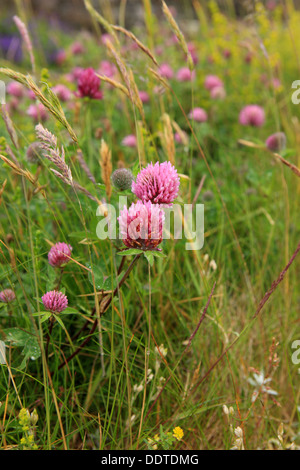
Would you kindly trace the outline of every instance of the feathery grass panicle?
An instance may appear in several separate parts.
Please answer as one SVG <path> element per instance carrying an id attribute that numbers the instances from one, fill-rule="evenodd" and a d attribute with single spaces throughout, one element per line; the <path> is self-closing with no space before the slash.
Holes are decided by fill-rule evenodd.
<path id="1" fill-rule="evenodd" d="M 57 167 L 59 171 L 51 168 L 51 171 L 68 185 L 72 185 L 73 180 L 70 168 L 67 165 L 65 161 L 65 152 L 63 146 L 59 150 L 57 144 L 57 138 L 47 129 L 41 124 L 36 125 L 36 134 L 41 143 L 42 148 L 45 150 L 44 156 Z"/>
<path id="2" fill-rule="evenodd" d="M 17 174 L 25 178 L 34 186 L 35 186 L 34 194 L 41 192 L 41 194 L 45 197 L 46 197 L 45 192 L 43 188 L 39 183 L 36 178 L 36 176 L 32 174 L 29 170 L 21 168 L 20 164 L 16 161 L 11 160 L 5 156 L 0 154 L 0 159 L 5 163 Z M 5 185 L 1 187 L 4 189 Z"/>
<path id="3" fill-rule="evenodd" d="M 130 78 L 125 64 L 121 57 L 118 53 L 109 39 L 105 40 L 105 45 L 113 57 L 114 60 L 123 79 L 125 83 L 128 90 L 131 101 L 134 102 L 134 97 L 133 99 L 134 94 L 132 90 L 132 88 Z"/>
<path id="4" fill-rule="evenodd" d="M 85 160 L 81 149 L 78 149 L 76 155 L 78 161 L 81 167 L 89 179 L 95 184 L 96 184 L 96 180 L 87 164 Z"/>
<path id="5" fill-rule="evenodd" d="M 2 196 L 4 192 L 7 182 L 7 180 L 6 178 L 3 182 L 1 187 L 0 188 L 0 206 L 2 203 Z"/>
<path id="6" fill-rule="evenodd" d="M 153 62 L 157 67 L 159 65 L 154 55 L 147 46 L 146 46 L 131 32 L 124 28 L 120 26 L 115 26 L 115 25 L 111 27 L 116 31 L 121 32 L 128 37 L 134 41 L 137 45 Z"/>
<path id="7" fill-rule="evenodd" d="M 135 82 L 133 73 L 131 69 L 127 69 L 125 63 L 118 52 L 114 47 L 110 40 L 108 40 L 104 43 L 112 55 L 120 73 L 124 81 L 128 91 L 130 100 L 134 106 L 135 104 L 144 120 L 144 111 L 142 102 L 140 98 L 137 86 Z"/>
<path id="8" fill-rule="evenodd" d="M 18 167 L 21 167 L 21 165 L 15 154 L 9 145 L 6 142 L 5 151 L 5 152 Z"/>
<path id="9" fill-rule="evenodd" d="M 146 27 L 147 33 L 147 39 L 150 47 L 152 51 L 154 48 L 154 44 L 155 24 L 155 18 L 152 11 L 152 7 L 151 0 L 143 0 L 144 12 L 144 19 Z"/>
<path id="10" fill-rule="evenodd" d="M 123 93 L 129 98 L 130 98 L 130 94 L 127 88 L 119 82 L 115 80 L 110 77 L 96 73 L 96 74 L 100 79 L 101 80 L 108 83 L 114 87 L 114 88 L 119 89 Z"/>
<path id="11" fill-rule="evenodd" d="M 106 142 L 102 138 L 101 142 L 100 151 L 100 159 L 101 173 L 102 179 L 105 185 L 107 197 L 110 198 L 112 190 L 111 183 L 112 166 L 111 157 L 111 152 Z"/>
<path id="12" fill-rule="evenodd" d="M 145 120 L 145 115 L 142 101 L 140 97 L 139 91 L 137 85 L 135 81 L 134 75 L 132 69 L 129 69 L 129 77 L 134 96 L 134 102 L 138 109 L 143 120 L 144 122 Z"/>
<path id="13" fill-rule="evenodd" d="M 19 147 L 18 137 L 12 120 L 11 119 L 9 114 L 5 105 L 1 105 L 0 107 L 2 116 L 6 126 L 6 128 L 10 136 L 12 142 L 16 149 L 20 148 Z"/>
<path id="14" fill-rule="evenodd" d="M 8 68 L 0 68 L 0 73 L 1 73 L 18 82 L 24 85 L 32 91 L 36 97 L 50 112 L 67 130 L 75 143 L 79 142 L 78 141 L 77 136 L 68 121 L 55 93 L 51 91 L 48 86 L 49 98 L 47 98 L 36 84 L 33 79 L 30 75 L 25 75 Z"/>
<path id="15" fill-rule="evenodd" d="M 93 19 L 97 22 L 102 26 L 103 26 L 106 31 L 113 37 L 117 45 L 119 45 L 119 41 L 117 36 L 112 25 L 98 12 L 95 9 L 92 5 L 90 0 L 84 0 L 84 3 L 85 7 Z"/>
<path id="16" fill-rule="evenodd" d="M 32 68 L 33 75 L 35 75 L 36 71 L 35 59 L 34 56 L 32 43 L 29 35 L 28 30 L 24 22 L 16 15 L 13 18 L 13 19 L 21 35 L 25 45 L 30 57 L 30 60 Z"/>
<path id="17" fill-rule="evenodd" d="M 147 131 L 143 125 L 143 121 L 139 120 L 138 119 L 136 127 L 137 133 L 137 143 L 139 154 L 139 161 L 140 165 L 142 165 L 146 164 L 147 159 L 146 152 L 146 147 L 145 136 L 147 135 Z"/>
<path id="18" fill-rule="evenodd" d="M 149 70 L 152 75 L 156 78 L 165 89 L 169 89 L 170 87 L 170 86 L 167 80 L 156 70 L 150 67 L 149 66 Z"/>
<path id="19" fill-rule="evenodd" d="M 163 123 L 162 142 L 166 155 L 169 161 L 174 165 L 175 165 L 175 149 L 174 136 L 172 128 L 172 123 L 170 117 L 167 113 L 164 113 L 161 119 Z"/>
<path id="20" fill-rule="evenodd" d="M 191 55 L 188 49 L 188 47 L 184 36 L 179 27 L 170 10 L 164 1 L 162 0 L 162 4 L 163 12 L 171 28 L 176 36 L 181 47 L 187 58 L 188 63 L 190 70 L 194 70 L 194 63 Z"/>
<path id="21" fill-rule="evenodd" d="M 60 150 L 57 145 L 57 138 L 47 129 L 41 124 L 36 125 L 36 132 L 37 136 L 41 143 L 41 147 L 45 150 L 44 156 L 57 167 L 59 171 L 55 169 L 51 168 L 51 171 L 66 184 L 72 186 L 74 190 L 78 190 L 94 201 L 101 205 L 101 203 L 98 198 L 94 196 L 85 188 L 76 181 L 74 181 L 72 175 L 70 167 L 66 164 L 65 159 L 65 151 L 62 145 Z"/>
<path id="22" fill-rule="evenodd" d="M 53 147 L 53 148 L 57 147 L 57 137 L 53 134 L 41 124 L 38 124 L 35 129 L 36 129 L 36 133 L 38 138 L 41 140 L 43 148 L 48 147 Z"/>

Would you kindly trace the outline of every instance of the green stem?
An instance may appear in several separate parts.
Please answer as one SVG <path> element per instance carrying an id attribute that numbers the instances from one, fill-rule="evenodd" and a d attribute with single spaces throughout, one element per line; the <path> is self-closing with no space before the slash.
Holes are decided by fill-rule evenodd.
<path id="1" fill-rule="evenodd" d="M 54 318 L 52 315 L 49 319 L 49 325 L 48 332 L 46 340 L 45 351 L 45 357 L 47 362 L 48 362 L 48 358 L 49 344 L 51 335 L 53 328 L 54 322 Z"/>
<path id="2" fill-rule="evenodd" d="M 102 312 L 100 312 L 100 317 L 106 312 L 114 297 L 117 293 L 129 275 L 133 268 L 136 261 L 142 256 L 142 252 L 141 254 L 136 255 L 130 264 L 123 276 L 118 285 L 110 296 L 106 303 L 104 305 Z M 98 321 L 96 318 L 95 320 L 89 334 L 77 349 L 63 362 L 58 366 L 58 370 L 60 369 L 70 362 L 70 360 L 74 358 L 86 345 L 90 340 L 92 336 L 96 329 Z M 103 302 L 104 298 L 102 301 Z"/>

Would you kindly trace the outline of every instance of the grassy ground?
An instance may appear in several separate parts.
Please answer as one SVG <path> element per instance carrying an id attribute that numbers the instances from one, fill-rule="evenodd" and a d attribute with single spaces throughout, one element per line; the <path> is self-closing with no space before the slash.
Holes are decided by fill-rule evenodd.
<path id="1" fill-rule="evenodd" d="M 57 137 L 59 148 L 63 147 L 74 179 L 86 190 L 71 187 L 50 170 L 55 166 L 42 156 L 34 165 L 25 158 L 28 145 L 36 139 L 34 120 L 25 113 L 33 99 L 23 96 L 14 108 L 12 96 L 6 96 L 10 122 L 1 121 L 1 213 L 0 280 L 2 289 L 13 288 L 17 300 L 1 304 L 0 338 L 6 343 L 6 363 L 0 366 L 1 448 L 78 449 L 177 449 L 284 448 L 299 444 L 299 377 L 297 364 L 292 361 L 293 342 L 299 339 L 299 257 L 293 255 L 299 243 L 299 175 L 290 166 L 299 167 L 299 106 L 292 103 L 292 83 L 299 78 L 299 13 L 293 10 L 291 1 L 269 12 L 260 5 L 243 22 L 234 19 L 229 1 L 226 16 L 220 13 L 214 2 L 192 2 L 198 18 L 194 29 L 175 17 L 185 36 L 181 37 L 167 8 L 160 18 L 152 16 L 150 1 L 143 0 L 146 27 L 129 32 L 113 29 L 108 11 L 90 11 L 95 33 L 75 36 L 85 51 L 77 56 L 69 52 L 75 37 L 65 31 L 47 30 L 44 23 L 32 22 L 27 8 L 15 11 L 30 26 L 35 63 L 30 62 L 25 43 L 23 61 L 17 64 L 2 60 L 1 77 L 6 83 L 17 80 L 47 107 L 48 119 L 42 124 Z M 171 160 L 181 177 L 179 204 L 196 203 L 205 205 L 205 240 L 202 250 L 186 250 L 186 240 L 165 240 L 162 245 L 166 258 L 156 258 L 151 267 L 144 257 L 140 257 L 107 309 L 102 311 L 104 292 L 115 289 L 119 265 L 124 276 L 133 258 L 118 256 L 123 242 L 97 239 L 98 207 L 105 200 L 117 205 L 119 193 L 109 188 L 110 174 L 103 169 L 110 159 L 101 139 L 110 148 L 112 170 L 125 166 L 135 172 L 149 162 Z M 119 66 L 113 86 L 102 79 L 102 101 L 73 97 L 59 105 L 48 89 L 59 83 L 76 92 L 76 83 L 66 78 L 75 66 L 97 68 L 103 59 Z M 69 301 L 68 315 L 60 314 L 49 336 L 49 321 L 42 322 L 41 296 L 56 287 L 65 292 Z M 60 241 L 73 245 L 72 258 L 62 271 L 49 265 L 47 255 L 52 244 Z M 263 106 L 267 119 L 262 127 L 241 126 L 238 114 L 247 103 Z M 177 70 L 187 65 L 186 46 L 193 44 L 196 52 L 195 81 L 176 81 Z M 276 157 L 264 147 L 267 136 L 281 130 L 287 136 L 287 148 Z M 203 84 L 209 73 L 222 78 L 227 97 L 214 101 Z M 66 54 L 61 64 L 49 62 L 51 37 Z M 200 125 L 187 117 L 192 107 L 201 106 L 208 114 L 208 120 Z M 162 80 L 157 74 L 157 64 L 168 62 L 176 74 L 171 80 Z M 130 133 L 138 136 L 137 148 L 124 148 L 121 140 Z M 136 89 L 149 92 L 149 102 L 141 104 L 136 97 Z M 89 179 L 78 158 L 79 148 L 96 184 Z M 112 42 L 106 45 L 101 39 L 100 28 L 111 34 Z M 178 128 L 188 140 L 180 144 L 173 139 Z"/>

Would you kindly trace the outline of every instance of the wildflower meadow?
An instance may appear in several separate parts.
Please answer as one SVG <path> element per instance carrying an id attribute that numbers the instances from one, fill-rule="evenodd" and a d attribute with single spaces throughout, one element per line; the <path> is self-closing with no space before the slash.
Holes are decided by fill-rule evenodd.
<path id="1" fill-rule="evenodd" d="M 69 22 L 47 13 L 38 15 L 31 0 L 16 0 L 0 10 L 0 450 L 90 450 L 119 451 L 172 452 L 211 450 L 300 450 L 300 322 L 300 224 L 299 219 L 300 165 L 300 5 L 291 0 L 275 1 L 192 0 L 80 1 L 84 26 L 73 25 L 71 0 L 60 3 L 71 7 Z"/>

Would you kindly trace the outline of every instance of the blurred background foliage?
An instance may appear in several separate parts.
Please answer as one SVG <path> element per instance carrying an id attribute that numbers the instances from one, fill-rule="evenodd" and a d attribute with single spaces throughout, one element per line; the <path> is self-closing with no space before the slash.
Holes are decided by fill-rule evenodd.
<path id="1" fill-rule="evenodd" d="M 87 28 L 91 26 L 91 20 L 87 11 L 84 6 L 84 0 L 24 0 L 23 5 L 36 16 L 44 18 L 48 21 L 63 23 L 66 28 Z M 114 22 L 118 22 L 120 11 L 125 11 L 125 15 L 126 27 L 130 27 L 135 24 L 142 24 L 144 20 L 144 11 L 143 0 L 93 0 L 93 5 Z M 219 0 L 218 2 L 221 11 L 230 15 L 241 17 L 250 14 L 254 11 L 256 0 Z M 169 7 L 175 9 L 181 20 L 189 20 L 196 19 L 195 10 L 193 7 L 193 0 L 169 0 L 167 3 Z M 1 15 L 2 19 L 11 15 L 22 3 L 18 0 L 1 0 Z M 279 0 L 265 0 L 261 2 L 269 9 L 274 9 L 279 3 L 284 9 L 286 6 L 286 2 Z M 154 13 L 160 14 L 161 8 L 161 0 L 152 0 L 151 5 Z M 292 3 L 296 8 L 300 8 L 300 0 L 293 0 Z M 200 2 L 202 7 L 208 6 L 209 1 L 205 0 Z"/>

